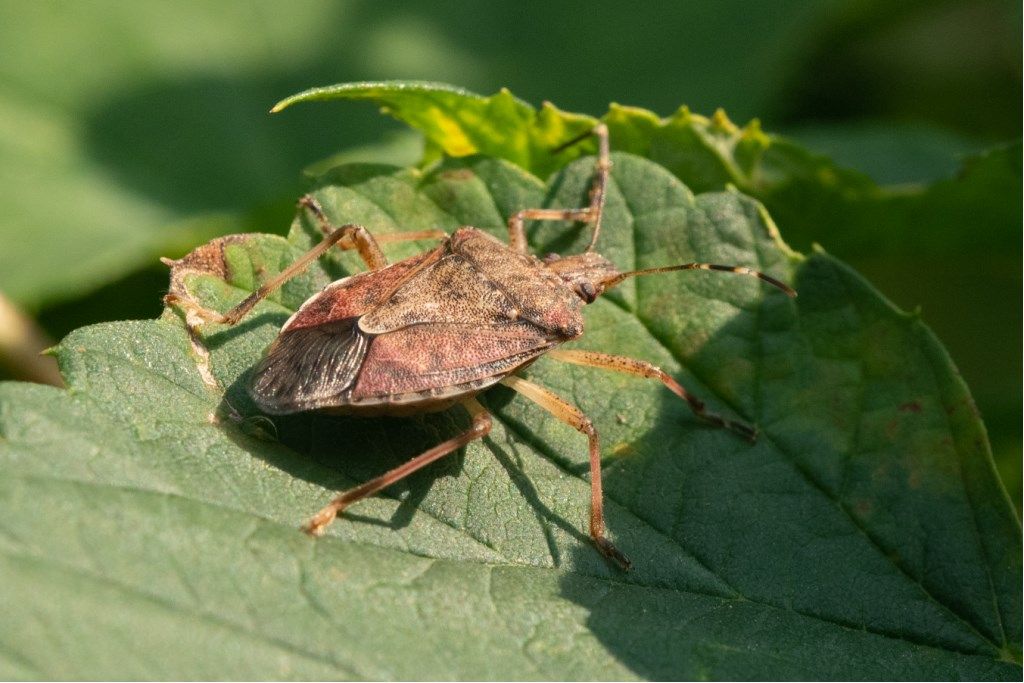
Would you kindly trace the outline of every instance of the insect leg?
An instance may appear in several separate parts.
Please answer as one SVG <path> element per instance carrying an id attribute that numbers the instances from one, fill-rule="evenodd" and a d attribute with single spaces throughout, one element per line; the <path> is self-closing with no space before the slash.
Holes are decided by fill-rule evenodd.
<path id="1" fill-rule="evenodd" d="M 360 228 L 348 238 L 343 240 L 338 244 L 339 248 L 346 250 L 355 248 L 370 270 L 377 270 L 389 264 L 380 247 L 380 244 L 396 242 L 447 238 L 448 234 L 441 230 L 431 230 L 413 231 L 374 236 L 367 230 L 361 226 L 356 226 Z M 326 236 L 331 234 L 339 228 L 330 224 L 318 200 L 314 197 L 308 194 L 299 199 L 298 205 L 313 214 L 317 221 L 320 231 Z"/>
<path id="2" fill-rule="evenodd" d="M 322 241 L 292 263 L 276 276 L 259 287 L 239 304 L 223 315 L 205 308 L 193 301 L 175 294 L 168 294 L 163 298 L 166 305 L 177 305 L 184 309 L 189 319 L 196 319 L 200 322 L 210 322 L 234 325 L 260 301 L 293 277 L 305 270 L 310 264 L 333 246 L 352 234 L 366 231 L 362 226 L 352 224 L 339 227 L 325 237 Z M 189 322 L 190 327 L 194 327 L 193 323 Z"/>
<path id="3" fill-rule="evenodd" d="M 526 209 L 518 212 L 508 219 L 510 247 L 522 253 L 527 253 L 528 247 L 526 238 L 524 220 L 556 220 L 589 222 L 592 214 L 589 209 Z"/>
<path id="4" fill-rule="evenodd" d="M 553 209 L 528 209 L 517 212 L 508 221 L 510 247 L 523 253 L 527 253 L 527 244 L 524 220 L 570 220 L 590 223 L 593 227 L 591 239 L 586 251 L 593 250 L 600 231 L 601 221 L 606 199 L 606 190 L 611 168 L 610 151 L 607 125 L 600 123 L 582 137 L 571 140 L 554 151 L 556 151 L 573 144 L 592 134 L 598 138 L 599 151 L 593 183 L 589 195 L 591 204 L 586 208 L 561 210 Z"/>
<path id="5" fill-rule="evenodd" d="M 353 503 L 374 494 L 429 464 L 475 440 L 486 436 L 491 428 L 491 416 L 479 402 L 471 398 L 462 403 L 472 417 L 472 425 L 467 431 L 441 443 L 409 461 L 374 479 L 341 493 L 317 513 L 303 526 L 303 530 L 314 536 L 322 535 L 326 527 L 347 507 Z"/>
<path id="6" fill-rule="evenodd" d="M 510 375 L 501 380 L 502 383 L 533 401 L 559 420 L 571 426 L 587 436 L 589 443 L 589 453 L 591 480 L 590 534 L 593 541 L 602 554 L 625 570 L 631 568 L 631 561 L 612 544 L 605 534 L 601 472 L 600 449 L 597 432 L 592 423 L 580 410 L 546 388 L 514 375 Z"/>
<path id="7" fill-rule="evenodd" d="M 704 402 L 688 391 L 667 373 L 648 362 L 621 356 L 580 350 L 553 349 L 546 354 L 549 358 L 578 365 L 595 367 L 660 381 L 671 391 L 685 400 L 695 415 L 711 424 L 728 429 L 752 442 L 756 440 L 757 432 L 756 428 L 741 422 L 730 420 L 706 409 Z"/>
<path id="8" fill-rule="evenodd" d="M 364 262 L 370 270 L 378 270 L 388 265 L 387 260 L 374 237 L 362 226 L 357 225 L 340 227 L 331 225 L 316 197 L 308 194 L 300 198 L 298 202 L 299 207 L 309 211 L 316 219 L 320 229 L 325 237 L 329 237 L 339 230 L 348 230 L 348 234 L 343 235 L 337 242 L 338 247 L 344 250 L 356 249 Z"/>

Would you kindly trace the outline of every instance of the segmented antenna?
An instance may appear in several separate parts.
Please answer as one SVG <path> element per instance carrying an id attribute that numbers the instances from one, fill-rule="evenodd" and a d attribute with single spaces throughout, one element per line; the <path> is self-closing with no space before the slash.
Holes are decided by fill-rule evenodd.
<path id="1" fill-rule="evenodd" d="M 741 274 L 756 277 L 782 291 L 790 297 L 796 297 L 797 293 L 793 288 L 774 278 L 759 271 L 741 266 L 733 266 L 705 263 L 688 263 L 679 265 L 636 270 L 622 273 L 602 283 L 606 290 L 633 276 L 687 270 L 709 270 Z"/>

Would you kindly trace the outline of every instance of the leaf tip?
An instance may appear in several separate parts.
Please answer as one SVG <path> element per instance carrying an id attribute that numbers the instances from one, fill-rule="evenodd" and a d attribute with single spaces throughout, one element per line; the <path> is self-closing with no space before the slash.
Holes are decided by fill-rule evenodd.
<path id="1" fill-rule="evenodd" d="M 742 137 L 747 141 L 752 142 L 765 149 L 770 146 L 771 140 L 770 136 L 764 132 L 760 119 L 752 118 L 742 130 Z"/>
<path id="2" fill-rule="evenodd" d="M 723 108 L 717 108 L 712 117 L 712 122 L 714 126 L 726 132 L 733 133 L 738 130 L 735 124 L 731 121 Z"/>

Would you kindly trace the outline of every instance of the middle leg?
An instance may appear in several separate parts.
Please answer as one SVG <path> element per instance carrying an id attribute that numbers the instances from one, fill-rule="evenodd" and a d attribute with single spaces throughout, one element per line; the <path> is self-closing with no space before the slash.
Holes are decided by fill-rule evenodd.
<path id="1" fill-rule="evenodd" d="M 603 555 L 617 564 L 624 570 L 630 569 L 631 563 L 627 556 L 619 551 L 606 536 L 603 512 L 603 497 L 599 440 L 596 430 L 590 420 L 577 408 L 544 387 L 514 375 L 510 375 L 501 380 L 502 383 L 533 401 L 556 418 L 586 435 L 588 439 L 591 481 L 590 534 L 594 543 Z"/>
<path id="2" fill-rule="evenodd" d="M 338 243 L 338 247 L 343 250 L 356 249 L 370 270 L 377 270 L 388 265 L 387 259 L 379 247 L 380 244 L 419 240 L 444 239 L 449 235 L 440 229 L 402 232 L 374 236 L 363 228 L 342 238 Z M 344 227 L 331 224 L 317 199 L 308 193 L 299 200 L 298 205 L 307 210 L 316 218 L 320 232 L 326 237 Z"/>

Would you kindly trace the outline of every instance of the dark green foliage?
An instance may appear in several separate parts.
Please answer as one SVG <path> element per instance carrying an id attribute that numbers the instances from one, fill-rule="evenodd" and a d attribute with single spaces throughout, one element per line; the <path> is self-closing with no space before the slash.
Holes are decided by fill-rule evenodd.
<path id="1" fill-rule="evenodd" d="M 701 259 L 756 266 L 795 284 L 801 295 L 795 302 L 753 280 L 712 273 L 683 273 L 639 279 L 588 308 L 584 347 L 656 361 L 721 411 L 759 423 L 763 433 L 756 446 L 696 422 L 684 405 L 657 384 L 541 360 L 529 372 L 593 416 L 603 438 L 610 533 L 637 566 L 629 575 L 608 566 L 587 542 L 584 438 L 500 388 L 484 398 L 498 417 L 492 436 L 355 508 L 319 542 L 302 536 L 296 526 L 336 490 L 408 459 L 466 423 L 459 411 L 413 419 L 256 416 L 240 385 L 286 315 L 322 284 L 355 268 L 351 253 L 324 260 L 233 329 L 212 327 L 205 332 L 217 388 L 204 383 L 179 317 L 96 325 L 70 334 L 56 351 L 70 391 L 18 384 L 0 385 L 0 565 L 0 600 L 16 627 L 0 634 L 0 670 L 10 677 L 221 678 L 1020 678 L 1020 528 L 999 483 L 973 402 L 941 347 L 916 316 L 899 312 L 853 272 L 819 250 L 805 257 L 786 248 L 761 205 L 738 192 L 693 194 L 668 170 L 634 155 L 616 154 L 601 252 L 625 268 Z M 584 202 L 593 162 L 580 159 L 544 183 L 505 161 L 471 157 L 447 160 L 427 173 L 381 166 L 341 166 L 319 180 L 316 192 L 330 214 L 363 223 L 375 233 L 473 224 L 502 235 L 505 216 L 524 206 L 574 206 Z M 228 281 L 193 277 L 188 287 L 205 303 L 223 310 L 285 265 L 316 238 L 297 220 L 288 239 L 256 235 L 228 250 Z M 586 236 L 577 228 L 544 223 L 530 230 L 537 250 L 578 248 Z M 407 244 L 388 253 L 399 259 L 418 248 Z"/>

